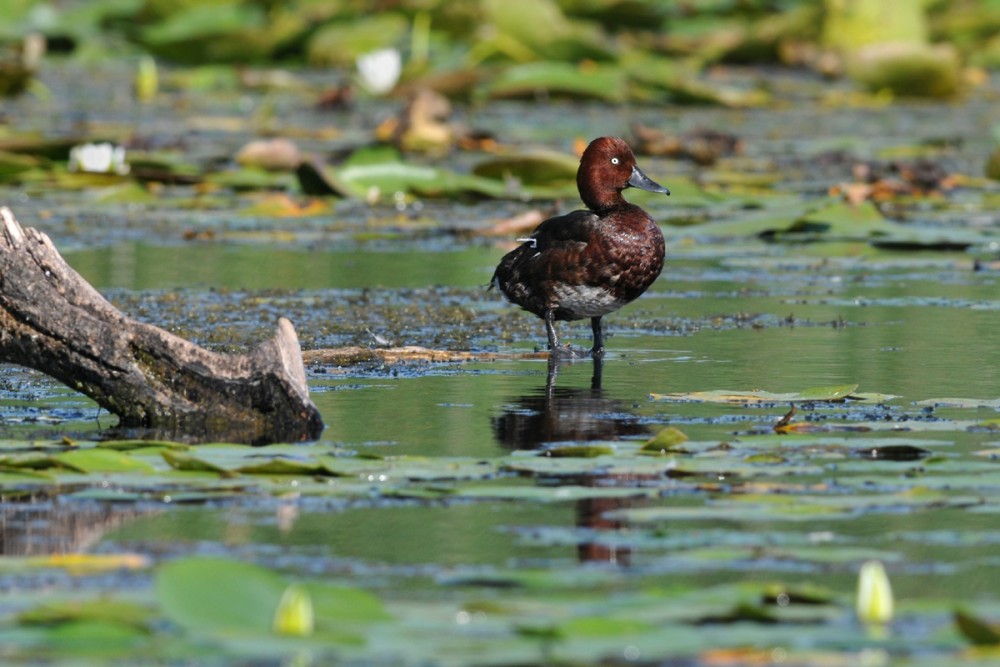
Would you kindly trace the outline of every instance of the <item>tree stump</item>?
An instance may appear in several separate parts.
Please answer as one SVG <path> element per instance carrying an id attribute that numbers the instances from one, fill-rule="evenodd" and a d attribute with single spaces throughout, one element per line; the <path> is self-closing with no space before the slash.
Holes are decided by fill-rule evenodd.
<path id="1" fill-rule="evenodd" d="M 83 393 L 119 417 L 119 428 L 152 428 L 159 436 L 190 441 L 227 441 L 260 444 L 316 439 L 325 426 L 309 395 L 301 351 L 294 328 L 286 318 L 279 319 L 276 336 L 245 354 L 214 353 L 157 327 L 128 318 L 105 299 L 66 263 L 47 236 L 33 228 L 23 229 L 8 208 L 0 206 L 0 360 L 36 369 Z"/>

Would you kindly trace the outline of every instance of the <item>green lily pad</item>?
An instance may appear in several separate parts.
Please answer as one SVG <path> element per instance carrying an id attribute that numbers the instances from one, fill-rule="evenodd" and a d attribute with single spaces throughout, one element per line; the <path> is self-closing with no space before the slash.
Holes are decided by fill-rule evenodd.
<path id="1" fill-rule="evenodd" d="M 679 451 L 681 445 L 688 440 L 688 436 L 675 427 L 669 426 L 662 429 L 647 441 L 640 450 L 641 453 L 650 454 L 658 454 L 662 455 L 671 452 Z"/>
<path id="2" fill-rule="evenodd" d="M 593 458 L 612 455 L 616 452 L 613 447 L 602 445 L 564 445 L 544 450 L 541 455 L 546 457 L 561 458 Z"/>
<path id="3" fill-rule="evenodd" d="M 53 455 L 54 460 L 66 466 L 85 473 L 102 472 L 141 472 L 150 473 L 154 472 L 153 466 L 146 462 L 135 458 L 125 453 L 105 449 L 92 448 L 75 450 Z"/>
<path id="4" fill-rule="evenodd" d="M 761 390 L 741 391 L 717 390 L 698 392 L 684 392 L 661 394 L 650 394 L 651 400 L 668 401 L 724 403 L 749 404 L 772 403 L 819 402 L 841 402 L 850 397 L 857 388 L 857 384 L 809 388 L 800 392 L 776 393 Z"/>
<path id="5" fill-rule="evenodd" d="M 304 190 L 318 194 L 339 194 L 368 200 L 389 199 L 398 192 L 428 197 L 441 197 L 468 194 L 492 197 L 506 197 L 512 194 L 504 182 L 469 174 L 461 174 L 443 169 L 403 161 L 398 152 L 389 146 L 358 150 L 341 165 L 335 168 L 322 167 L 314 164 L 305 167 L 301 166 L 297 173 Z"/>
<path id="6" fill-rule="evenodd" d="M 374 12 L 359 15 L 341 20 L 330 22 L 322 26 L 311 36 L 307 49 L 308 60 L 314 65 L 353 65 L 358 56 L 380 49 L 396 46 L 404 37 L 408 29 L 408 20 L 400 14 L 391 12 Z"/>
<path id="7" fill-rule="evenodd" d="M 512 66 L 506 69 L 483 87 L 482 93 L 491 98 L 532 98 L 540 93 L 584 99 L 591 98 L 613 103 L 621 102 L 626 98 L 625 76 L 623 70 L 611 65 L 591 65 L 584 67 L 562 62 L 538 62 Z"/>
<path id="8" fill-rule="evenodd" d="M 166 462 L 175 469 L 180 471 L 213 472 L 228 475 L 234 474 L 231 470 L 196 455 L 172 450 L 163 450 L 161 454 Z"/>
<path id="9" fill-rule="evenodd" d="M 192 634 L 222 637 L 274 636 L 274 615 L 289 584 L 282 576 L 273 571 L 250 564 L 218 558 L 191 557 L 168 563 L 159 569 L 156 579 L 156 596 L 162 609 L 169 619 Z M 379 600 L 369 593 L 351 588 L 308 583 L 300 585 L 308 594 L 313 606 L 316 636 L 333 642 L 357 644 L 362 637 L 349 629 L 362 624 L 390 619 Z"/>
<path id="10" fill-rule="evenodd" d="M 780 240 L 784 238 L 797 239 L 807 238 L 838 239 L 869 239 L 898 233 L 906 228 L 897 223 L 887 220 L 870 201 L 855 205 L 844 202 L 836 202 L 827 206 L 805 214 L 786 229 L 778 231 L 773 235 L 775 239 Z"/>
<path id="11" fill-rule="evenodd" d="M 287 583 L 279 574 L 253 565 L 217 558 L 198 558 L 192 557 L 168 563 L 160 568 L 156 577 L 156 593 L 158 602 L 166 615 L 175 623 L 191 632 L 206 634 L 271 634 L 273 615 Z"/>
<path id="12" fill-rule="evenodd" d="M 1000 644 L 1000 625 L 994 621 L 988 621 L 963 610 L 955 610 L 954 615 L 954 621 L 959 631 L 967 640 L 976 645 L 985 645 L 992 646 Z"/>
<path id="13" fill-rule="evenodd" d="M 479 176 L 503 182 L 513 178 L 526 185 L 563 185 L 568 183 L 575 191 L 577 171 L 579 167 L 579 159 L 574 156 L 553 151 L 534 150 L 526 152 L 496 155 L 477 164 L 472 172 Z"/>
<path id="14" fill-rule="evenodd" d="M 22 174 L 40 166 L 42 163 L 38 158 L 28 155 L 3 151 L 0 151 L 0 182 L 9 181 L 15 181 Z"/>

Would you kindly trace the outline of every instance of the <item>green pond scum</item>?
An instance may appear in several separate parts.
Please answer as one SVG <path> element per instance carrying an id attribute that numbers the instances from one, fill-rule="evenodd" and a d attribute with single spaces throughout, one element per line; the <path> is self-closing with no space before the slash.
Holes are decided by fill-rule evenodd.
<path id="1" fill-rule="evenodd" d="M 0 368 L 0 663 L 34 665 L 907 665 L 927 667 L 1000 663 L 1000 291 L 1000 155 L 996 152 L 1000 11 L 994 2 L 897 0 L 673 3 L 625 0 L 427 0 L 384 3 L 157 0 L 0 2 L 0 204 L 51 238 L 69 264 L 123 312 L 218 351 L 243 351 L 271 336 L 279 316 L 292 320 L 306 354 L 309 389 L 327 427 L 316 442 L 255 447 L 115 429 L 116 418 L 44 374 L 8 365 Z M 665 272 L 643 297 L 605 319 L 607 358 L 547 364 L 542 324 L 485 289 L 497 260 L 543 219 L 580 207 L 574 178 L 583 146 L 605 134 L 625 137 L 650 177 L 671 188 L 670 199 L 630 190 L 626 197 L 652 214 L 666 236 Z M 441 362 L 382 354 L 407 345 L 464 356 Z M 579 347 L 592 335 L 586 323 L 565 323 L 561 335 Z M 344 364 L 320 353 L 339 347 L 371 352 Z"/>

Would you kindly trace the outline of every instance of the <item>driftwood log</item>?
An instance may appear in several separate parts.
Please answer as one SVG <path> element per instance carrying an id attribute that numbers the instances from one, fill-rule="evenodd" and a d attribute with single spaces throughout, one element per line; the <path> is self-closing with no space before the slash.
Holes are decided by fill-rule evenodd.
<path id="1" fill-rule="evenodd" d="M 152 428 L 159 436 L 190 441 L 223 440 L 258 444 L 316 439 L 324 427 L 318 411 L 309 396 L 300 347 L 292 323 L 280 318 L 276 336 L 245 354 L 214 353 L 157 327 L 128 318 L 105 299 L 66 263 L 47 236 L 33 228 L 23 229 L 7 207 L 0 210 L 0 360 L 36 369 L 88 396 L 119 417 L 119 428 Z"/>

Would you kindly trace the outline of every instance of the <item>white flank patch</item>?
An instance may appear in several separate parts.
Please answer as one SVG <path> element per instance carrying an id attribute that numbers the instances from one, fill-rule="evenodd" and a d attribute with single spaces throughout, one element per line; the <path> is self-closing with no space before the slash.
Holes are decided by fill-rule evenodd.
<path id="1" fill-rule="evenodd" d="M 555 299 L 559 307 L 572 313 L 578 318 L 602 316 L 621 307 L 625 303 L 614 297 L 607 289 L 583 285 L 560 285 L 554 288 Z"/>

